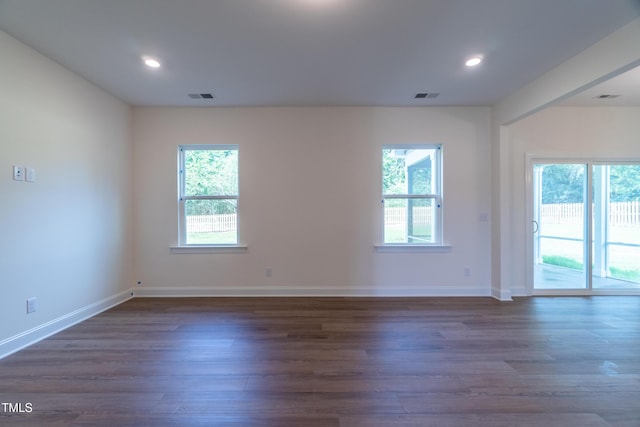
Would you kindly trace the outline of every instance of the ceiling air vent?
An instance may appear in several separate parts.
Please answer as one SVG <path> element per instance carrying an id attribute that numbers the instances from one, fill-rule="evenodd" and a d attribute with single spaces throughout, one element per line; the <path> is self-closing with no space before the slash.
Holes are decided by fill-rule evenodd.
<path id="1" fill-rule="evenodd" d="M 423 92 L 425 93 L 418 93 L 415 95 L 415 99 L 432 99 L 436 98 L 441 94 L 439 93 L 434 93 L 436 92 L 429 93 Z"/>
<path id="2" fill-rule="evenodd" d="M 212 99 L 214 98 L 213 94 L 209 93 L 192 93 L 188 94 L 188 97 L 192 99 Z"/>

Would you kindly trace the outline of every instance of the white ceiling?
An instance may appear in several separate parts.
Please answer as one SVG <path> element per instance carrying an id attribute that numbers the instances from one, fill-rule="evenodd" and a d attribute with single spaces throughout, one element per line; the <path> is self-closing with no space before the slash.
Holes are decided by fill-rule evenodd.
<path id="1" fill-rule="evenodd" d="M 491 105 L 640 16 L 640 0 L 0 0 L 0 29 L 132 105 L 409 105 Z M 474 70 L 463 67 L 464 58 L 477 53 L 485 55 L 485 62 Z M 142 65 L 142 55 L 155 56 L 164 64 L 154 71 Z M 213 92 L 214 100 L 192 100 L 187 94 Z M 439 98 L 414 100 L 417 92 L 440 92 Z M 614 87 L 616 94 L 627 89 Z"/>
<path id="2" fill-rule="evenodd" d="M 568 106 L 640 106 L 640 66 L 621 74 L 586 90 L 562 102 L 561 105 Z M 612 98 L 602 98 L 603 95 L 613 95 L 618 97 Z"/>

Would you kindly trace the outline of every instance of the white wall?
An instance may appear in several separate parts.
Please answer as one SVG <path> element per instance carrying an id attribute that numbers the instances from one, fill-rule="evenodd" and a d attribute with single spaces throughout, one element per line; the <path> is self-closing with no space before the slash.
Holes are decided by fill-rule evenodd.
<path id="1" fill-rule="evenodd" d="M 0 31 L 0 196 L 0 356 L 92 312 L 131 286 L 131 233 L 132 229 L 131 180 L 130 108 L 121 102 Z M 12 181 L 12 165 L 30 166 L 36 169 L 37 183 Z M 38 298 L 38 311 L 26 315 L 26 300 L 31 297 Z"/>
<path id="2" fill-rule="evenodd" d="M 480 213 L 490 213 L 491 198 L 490 137 L 490 109 L 482 107 L 458 108 L 370 108 L 366 107 L 286 108 L 141 108 L 134 108 L 133 116 L 135 205 L 136 277 L 143 284 L 136 289 L 139 295 L 179 294 L 209 295 L 226 294 L 249 295 L 279 294 L 289 295 L 488 295 L 490 286 L 490 223 L 477 221 Z M 239 144 L 240 156 L 240 240 L 250 248 L 244 254 L 170 254 L 169 247 L 177 243 L 177 148 L 179 144 L 213 144 Z M 445 212 L 444 223 L 445 242 L 453 248 L 445 253 L 377 253 L 373 245 L 381 242 L 381 145 L 393 143 L 437 143 L 443 143 Z M 265 277 L 266 266 L 273 267 L 273 277 Z M 464 277 L 464 267 L 471 267 L 471 277 Z"/>
<path id="3" fill-rule="evenodd" d="M 526 256 L 527 234 L 531 215 L 525 209 L 526 204 L 525 191 L 526 155 L 563 158 L 591 158 L 615 160 L 640 160 L 640 107 L 618 108 L 609 107 L 599 108 L 555 107 L 544 110 L 508 126 L 508 132 L 511 167 L 510 173 L 511 179 L 511 246 L 507 249 L 512 255 L 510 265 L 509 281 L 513 295 L 525 295 L 526 275 Z"/>

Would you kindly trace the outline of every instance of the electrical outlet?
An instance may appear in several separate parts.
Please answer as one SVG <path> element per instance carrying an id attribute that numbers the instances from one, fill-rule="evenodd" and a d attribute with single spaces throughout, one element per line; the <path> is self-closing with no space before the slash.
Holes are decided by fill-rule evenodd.
<path id="1" fill-rule="evenodd" d="M 466 277 L 470 277 L 471 275 L 471 268 L 467 266 L 468 267 L 464 267 L 464 276 Z"/>
<path id="2" fill-rule="evenodd" d="M 37 309 L 37 298 L 34 297 L 32 298 L 27 299 L 27 313 L 34 313 Z"/>
<path id="3" fill-rule="evenodd" d="M 24 181 L 25 179 L 25 168 L 21 166 L 15 166 L 14 164 L 13 169 L 13 179 L 17 181 Z"/>
<path id="4" fill-rule="evenodd" d="M 272 267 L 266 267 L 265 270 L 265 276 L 268 277 L 272 277 Z"/>

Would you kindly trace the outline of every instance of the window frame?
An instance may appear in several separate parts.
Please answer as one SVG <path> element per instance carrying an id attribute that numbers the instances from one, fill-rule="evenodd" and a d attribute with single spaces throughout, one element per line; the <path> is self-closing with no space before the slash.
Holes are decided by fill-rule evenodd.
<path id="1" fill-rule="evenodd" d="M 443 244 L 443 145 L 438 143 L 418 143 L 416 144 L 386 144 L 381 147 L 380 153 L 382 162 L 381 167 L 381 204 L 382 208 L 381 235 L 382 244 L 378 246 L 379 249 L 408 248 L 449 248 Z M 435 172 L 432 174 L 435 180 L 431 189 L 435 193 L 415 194 L 385 194 L 384 185 L 384 162 L 383 158 L 385 150 L 435 150 L 434 161 Z M 385 200 L 432 200 L 434 205 L 433 218 L 433 232 L 432 241 L 426 242 L 387 242 L 385 232 Z"/>
<path id="2" fill-rule="evenodd" d="M 240 170 L 239 151 L 239 145 L 235 144 L 187 144 L 178 146 L 178 243 L 178 247 L 171 249 L 188 248 L 219 249 L 230 248 L 245 248 L 239 244 L 240 239 L 239 215 Z M 207 195 L 189 196 L 185 194 L 186 186 L 186 182 L 185 151 L 229 151 L 233 150 L 237 152 L 238 184 L 238 190 L 236 194 L 230 195 Z M 186 203 L 191 200 L 234 200 L 236 204 L 236 228 L 235 243 L 187 243 L 186 216 Z M 190 251 L 184 251 L 181 253 L 190 253 Z"/>

